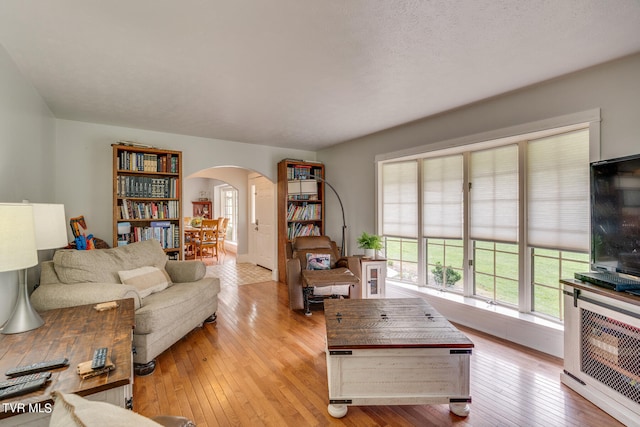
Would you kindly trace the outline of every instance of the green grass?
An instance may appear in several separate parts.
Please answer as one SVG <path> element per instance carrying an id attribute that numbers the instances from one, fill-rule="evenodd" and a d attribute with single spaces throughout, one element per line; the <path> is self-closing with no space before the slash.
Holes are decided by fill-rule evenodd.
<path id="1" fill-rule="evenodd" d="M 475 292 L 478 296 L 517 307 L 519 287 L 518 254 L 518 245 L 476 241 L 474 254 L 475 272 Z M 560 278 L 571 278 L 575 272 L 588 270 L 588 255 L 584 254 L 543 249 L 535 249 L 533 260 L 533 311 L 553 318 L 562 319 L 562 290 L 559 282 Z M 464 280 L 462 241 L 458 240 L 428 239 L 427 252 L 427 278 L 429 286 L 435 286 L 431 271 L 437 262 L 454 269 L 463 275 L 459 281 L 447 289 L 462 292 Z M 418 245 L 416 240 L 386 239 L 386 255 L 389 260 L 389 268 L 397 272 L 400 280 L 421 286 L 425 286 L 418 283 Z"/>

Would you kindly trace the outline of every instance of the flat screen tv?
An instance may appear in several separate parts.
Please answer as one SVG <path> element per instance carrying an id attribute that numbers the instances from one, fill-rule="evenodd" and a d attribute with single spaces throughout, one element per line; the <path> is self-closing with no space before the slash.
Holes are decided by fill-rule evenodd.
<path id="1" fill-rule="evenodd" d="M 640 278 L 640 154 L 637 155 L 595 162 L 590 165 L 591 199 L 591 262 L 593 270 L 616 272 Z"/>

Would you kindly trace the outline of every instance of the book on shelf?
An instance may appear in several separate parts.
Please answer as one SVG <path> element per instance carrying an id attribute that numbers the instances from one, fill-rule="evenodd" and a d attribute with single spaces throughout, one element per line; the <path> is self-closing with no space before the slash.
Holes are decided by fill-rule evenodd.
<path id="1" fill-rule="evenodd" d="M 178 198 L 179 194 L 178 188 L 179 180 L 176 178 L 159 178 L 140 176 L 121 175 L 117 177 L 117 197 L 124 197 L 159 198 Z"/>
<path id="2" fill-rule="evenodd" d="M 180 246 L 179 237 L 179 228 L 176 224 L 170 223 L 169 226 L 137 226 L 132 228 L 130 233 L 122 236 L 128 243 L 132 243 L 142 241 L 155 239 L 160 242 L 162 249 L 174 249 L 179 250 Z"/>
<path id="3" fill-rule="evenodd" d="M 178 173 L 178 157 L 171 154 L 164 154 L 148 153 L 124 151 L 120 151 L 118 154 L 118 169 L 122 171 L 152 172 L 167 173 Z"/>
<path id="4" fill-rule="evenodd" d="M 120 219 L 131 220 L 137 219 L 140 220 L 163 219 L 175 219 L 180 217 L 179 210 L 179 202 L 175 200 L 152 202 L 133 201 L 126 199 L 122 199 L 120 206 Z"/>
<path id="5" fill-rule="evenodd" d="M 310 204 L 302 205 L 290 204 L 288 208 L 287 220 L 292 221 L 299 220 L 317 220 L 321 219 L 321 204 Z"/>
<path id="6" fill-rule="evenodd" d="M 292 165 L 287 167 L 287 178 L 289 181 L 294 180 L 315 180 L 311 175 L 321 177 L 322 173 L 322 168 L 316 166 L 308 165 Z"/>
<path id="7" fill-rule="evenodd" d="M 317 236 L 321 235 L 321 231 L 319 226 L 315 224 L 309 224 L 293 223 L 288 226 L 288 239 L 292 241 L 295 237 L 302 236 Z"/>

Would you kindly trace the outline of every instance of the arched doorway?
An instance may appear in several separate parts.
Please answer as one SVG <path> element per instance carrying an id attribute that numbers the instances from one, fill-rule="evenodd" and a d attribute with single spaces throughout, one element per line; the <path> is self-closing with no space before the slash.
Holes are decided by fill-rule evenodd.
<path id="1" fill-rule="evenodd" d="M 235 250 L 238 262 L 246 262 L 262 266 L 271 269 L 274 279 L 277 280 L 277 268 L 276 257 L 277 245 L 275 220 L 276 210 L 276 185 L 266 177 L 254 171 L 240 167 L 226 166 L 219 166 L 202 170 L 185 177 L 183 184 L 183 212 L 192 212 L 191 202 L 202 197 L 208 197 L 212 202 L 212 212 L 214 216 L 223 216 L 235 213 L 235 235 L 236 241 L 228 244 L 231 250 Z M 235 190 L 235 200 L 229 200 L 229 189 Z M 228 203 L 235 204 L 229 207 Z"/>

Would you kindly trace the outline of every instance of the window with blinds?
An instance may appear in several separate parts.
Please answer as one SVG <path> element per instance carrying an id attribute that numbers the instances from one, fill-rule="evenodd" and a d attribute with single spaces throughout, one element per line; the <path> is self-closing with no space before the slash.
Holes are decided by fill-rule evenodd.
<path id="1" fill-rule="evenodd" d="M 382 165 L 382 235 L 398 237 L 417 237 L 418 233 L 418 164 L 416 160 L 401 162 L 389 163 Z"/>
<path id="2" fill-rule="evenodd" d="M 589 165 L 590 139 L 598 137 L 586 123 L 504 139 L 444 150 L 441 155 L 431 152 L 405 160 L 382 160 L 379 169 L 379 231 L 384 237 L 413 243 L 410 251 L 404 248 L 393 253 L 388 268 L 397 270 L 398 280 L 429 286 L 442 282 L 443 270 L 460 273 L 457 283 L 447 283 L 447 290 L 489 299 L 497 303 L 518 307 L 520 311 L 537 313 L 561 319 L 562 297 L 558 277 L 567 277 L 574 269 L 589 268 L 584 261 L 589 249 Z M 403 263 L 413 266 L 417 258 L 417 274 L 400 274 Z"/>
<path id="3" fill-rule="evenodd" d="M 589 167 L 588 130 L 581 130 L 530 141 L 527 145 L 527 196 L 528 242 L 530 246 L 575 251 L 589 251 Z"/>
<path id="4" fill-rule="evenodd" d="M 423 235 L 431 238 L 460 239 L 463 235 L 463 199 L 464 175 L 462 154 L 450 156 L 424 159 L 422 163 L 423 174 L 422 172 L 423 182 L 422 188 L 423 196 L 423 207 L 422 211 L 423 221 Z"/>
<path id="5" fill-rule="evenodd" d="M 518 145 L 510 145 L 503 147 L 496 148 L 471 153 L 470 174 L 470 235 L 471 239 L 514 243 L 518 241 L 519 196 Z"/>

